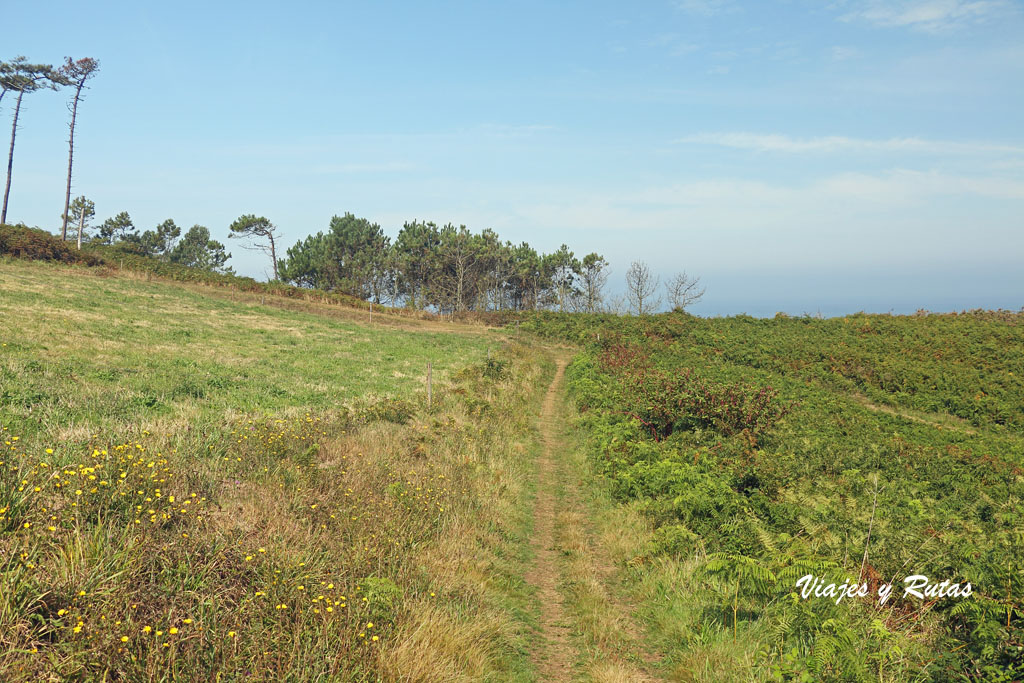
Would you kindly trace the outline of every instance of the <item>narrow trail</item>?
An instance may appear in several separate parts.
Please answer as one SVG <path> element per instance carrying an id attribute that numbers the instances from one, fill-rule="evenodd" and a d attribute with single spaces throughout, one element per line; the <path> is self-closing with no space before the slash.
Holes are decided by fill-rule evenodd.
<path id="1" fill-rule="evenodd" d="M 567 681 L 573 678 L 572 666 L 576 655 L 569 637 L 569 621 L 558 586 L 560 573 L 557 558 L 555 531 L 557 512 L 555 490 L 558 478 L 554 453 L 558 428 L 555 418 L 555 401 L 564 376 L 565 362 L 559 358 L 555 376 L 545 395 L 539 421 L 543 449 L 538 461 L 537 495 L 534 510 L 534 534 L 532 543 L 535 553 L 535 564 L 524 578 L 537 589 L 540 605 L 540 623 L 544 642 L 542 647 L 533 653 L 533 661 L 541 681 Z"/>
<path id="2" fill-rule="evenodd" d="M 656 680 L 643 670 L 659 662 L 640 647 L 642 632 L 632 618 L 633 606 L 614 591 L 616 571 L 599 539 L 582 488 L 579 465 L 567 447 L 559 400 L 567 360 L 558 357 L 556 373 L 545 395 L 538 423 L 542 450 L 538 459 L 537 494 L 534 503 L 534 532 L 532 543 L 535 559 L 525 578 L 536 590 L 540 603 L 541 645 L 531 655 L 540 682 L 558 682 L 579 679 L 624 683 Z"/>

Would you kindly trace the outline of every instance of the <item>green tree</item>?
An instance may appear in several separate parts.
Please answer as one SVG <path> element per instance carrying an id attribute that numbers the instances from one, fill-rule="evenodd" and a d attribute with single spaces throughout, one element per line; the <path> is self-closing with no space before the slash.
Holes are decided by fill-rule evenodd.
<path id="1" fill-rule="evenodd" d="M 394 256 L 397 272 L 397 290 L 405 299 L 407 305 L 414 309 L 423 309 L 428 305 L 426 290 L 435 266 L 435 252 L 440 243 L 440 234 L 437 226 L 433 223 L 426 223 L 418 221 L 404 223 L 395 241 L 394 248 Z"/>
<path id="2" fill-rule="evenodd" d="M 230 232 L 229 238 L 236 237 L 240 238 L 245 237 L 252 239 L 262 239 L 267 240 L 268 244 L 256 244 L 249 248 L 263 251 L 268 254 L 271 260 L 273 269 L 273 281 L 279 280 L 278 263 L 276 255 L 276 240 L 279 236 L 276 226 L 264 217 L 258 217 L 253 214 L 247 214 L 239 217 L 229 227 Z"/>
<path id="3" fill-rule="evenodd" d="M 142 248 L 147 255 L 163 260 L 168 260 L 181 234 L 181 230 L 170 217 L 156 226 L 155 230 L 148 230 L 141 234 L 140 241 Z"/>
<path id="4" fill-rule="evenodd" d="M 79 196 L 72 201 L 62 216 L 65 226 L 70 219 L 78 222 L 77 245 L 80 251 L 84 233 L 89 227 L 89 221 L 95 217 L 95 204 L 84 196 Z"/>
<path id="5" fill-rule="evenodd" d="M 440 243 L 436 253 L 439 262 L 432 284 L 436 305 L 442 310 L 453 312 L 466 311 L 476 295 L 476 283 L 481 255 L 478 239 L 463 225 L 458 228 L 451 224 L 446 224 L 440 231 Z"/>
<path id="6" fill-rule="evenodd" d="M 281 280 L 301 287 L 325 289 L 331 288 L 325 274 L 328 250 L 328 244 L 329 238 L 321 232 L 311 235 L 287 249 L 285 258 L 279 261 L 278 270 Z"/>
<path id="7" fill-rule="evenodd" d="M 517 310 L 531 310 L 540 307 L 540 294 L 546 286 L 544 274 L 541 264 L 541 258 L 536 251 L 527 242 L 522 242 L 520 245 L 511 249 L 510 277 L 513 305 Z"/>
<path id="8" fill-rule="evenodd" d="M 210 238 L 210 232 L 206 227 L 199 225 L 194 225 L 181 239 L 170 253 L 169 258 L 171 262 L 177 263 L 190 267 L 209 271 L 226 273 L 231 272 L 231 268 L 225 267 L 226 261 L 230 258 L 230 254 L 226 252 L 223 244 Z"/>
<path id="9" fill-rule="evenodd" d="M 99 236 L 103 243 L 110 245 L 120 242 L 138 242 L 138 235 L 134 225 L 128 213 L 123 211 L 107 219 L 101 225 L 99 231 Z"/>
<path id="10" fill-rule="evenodd" d="M 43 89 L 56 90 L 57 86 L 63 83 L 62 79 L 51 65 L 28 63 L 25 57 L 19 56 L 7 65 L 7 69 L 0 79 L 4 93 L 8 90 L 18 92 L 13 119 L 5 188 L 2 207 L 0 211 L 0 224 L 6 223 L 13 168 L 13 159 L 19 115 L 24 95 Z"/>
<path id="11" fill-rule="evenodd" d="M 557 252 L 544 257 L 547 271 L 551 274 L 552 284 L 559 311 L 564 311 L 566 307 L 579 293 L 576 284 L 576 277 L 581 273 L 581 265 L 567 245 L 562 244 Z"/>
<path id="12" fill-rule="evenodd" d="M 6 94 L 11 88 L 10 76 L 14 69 L 13 64 L 6 62 L 0 61 L 0 103 Z"/>
<path id="13" fill-rule="evenodd" d="M 391 242 L 379 225 L 349 213 L 332 218 L 327 232 L 309 236 L 287 250 L 287 258 L 280 260 L 279 271 L 283 280 L 302 286 L 341 291 L 357 297 L 381 302 L 393 289 L 394 272 Z"/>
<path id="14" fill-rule="evenodd" d="M 509 306 L 510 296 L 509 287 L 511 276 L 511 257 L 512 244 L 502 243 L 497 233 L 489 229 L 484 229 L 477 238 L 481 257 L 477 287 L 477 302 L 475 306 L 476 310 L 486 310 L 490 308 L 501 310 Z"/>
<path id="15" fill-rule="evenodd" d="M 96 75 L 99 69 L 99 61 L 91 58 L 84 58 L 76 61 L 67 56 L 65 63 L 59 70 L 62 81 L 74 87 L 75 92 L 70 109 L 71 113 L 69 144 L 69 152 L 66 189 L 65 208 L 62 227 L 62 239 L 66 239 L 68 219 L 68 211 L 71 199 L 72 172 L 74 149 L 74 138 L 78 104 L 81 100 L 86 81 Z"/>
<path id="16" fill-rule="evenodd" d="M 579 308 L 584 311 L 590 313 L 600 312 L 604 307 L 603 303 L 604 299 L 603 290 L 608 280 L 608 262 L 601 256 L 596 253 L 592 253 L 585 256 L 581 263 Z"/>
<path id="17" fill-rule="evenodd" d="M 326 267 L 331 278 L 332 286 L 355 296 L 368 299 L 372 297 L 379 301 L 382 290 L 380 281 L 385 270 L 390 241 L 379 225 L 364 218 L 358 218 L 349 212 L 341 216 L 332 216 L 328 234 Z"/>

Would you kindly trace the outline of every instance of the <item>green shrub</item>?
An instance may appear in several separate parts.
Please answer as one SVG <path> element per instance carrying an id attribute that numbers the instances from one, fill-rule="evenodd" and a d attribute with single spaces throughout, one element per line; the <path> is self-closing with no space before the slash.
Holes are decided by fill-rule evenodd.
<path id="1" fill-rule="evenodd" d="M 57 261 L 67 263 L 80 263 L 91 266 L 99 265 L 102 261 L 89 251 L 79 251 L 59 238 L 43 230 L 24 226 L 0 225 L 0 255 L 8 255 L 18 258 Z"/>
<path id="2" fill-rule="evenodd" d="M 375 624 L 384 624 L 393 623 L 398 615 L 398 611 L 402 603 L 403 591 L 391 579 L 384 577 L 366 577 L 359 582 L 360 593 L 367 602 L 367 612 L 370 622 Z"/>
<path id="3" fill-rule="evenodd" d="M 407 400 L 395 398 L 382 398 L 373 402 L 360 411 L 360 415 L 366 422 L 383 421 L 398 424 L 406 424 L 416 412 L 414 404 Z"/>
<path id="4" fill-rule="evenodd" d="M 652 554 L 656 555 L 663 554 L 685 557 L 692 553 L 698 546 L 700 539 L 697 535 L 685 526 L 680 524 L 666 524 L 656 529 L 652 541 Z"/>
<path id="5" fill-rule="evenodd" d="M 487 358 L 481 374 L 486 378 L 497 381 L 504 379 L 508 376 L 508 362 L 504 360 L 500 360 L 495 358 Z"/>

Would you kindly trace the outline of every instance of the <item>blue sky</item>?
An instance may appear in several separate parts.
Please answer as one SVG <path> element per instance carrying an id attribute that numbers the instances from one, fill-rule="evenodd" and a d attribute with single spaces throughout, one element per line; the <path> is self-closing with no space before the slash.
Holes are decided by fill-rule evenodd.
<path id="1" fill-rule="evenodd" d="M 171 216 L 180 225 L 204 224 L 225 243 L 229 223 L 241 213 L 264 214 L 282 228 L 286 245 L 326 227 L 331 216 L 349 211 L 380 223 L 391 236 L 413 218 L 495 229 L 503 238 L 550 251 L 565 241 L 579 256 L 595 250 L 611 260 L 613 294 L 632 259 L 644 260 L 663 276 L 681 270 L 701 276 L 708 292 L 694 312 L 704 315 L 933 310 L 1024 307 L 1024 4 L 1019 0 L 858 0 L 810 1 L 679 0 L 672 2 L 217 3 L 48 3 L 45 21 L 31 2 L 4 7 L 5 53 L 57 64 L 66 56 L 99 58 L 102 68 L 80 110 L 74 191 L 96 201 L 99 220 L 125 209 L 143 230 Z M 59 226 L 66 161 L 66 94 L 42 93 L 25 98 L 8 219 L 53 229 Z M 263 278 L 269 265 L 231 240 L 235 270 Z M 0 130 L 10 129 L 11 99 L 0 104 Z"/>

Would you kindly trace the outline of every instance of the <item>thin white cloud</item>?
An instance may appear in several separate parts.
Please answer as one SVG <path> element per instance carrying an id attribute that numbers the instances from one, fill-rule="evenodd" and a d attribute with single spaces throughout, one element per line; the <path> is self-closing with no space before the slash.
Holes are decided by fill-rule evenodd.
<path id="1" fill-rule="evenodd" d="M 1005 0 L 867 0 L 858 3 L 855 9 L 842 16 L 844 21 L 864 21 L 883 27 L 904 27 L 931 32 L 941 32 L 966 24 L 989 21 L 1012 9 L 1012 5 Z"/>
<path id="2" fill-rule="evenodd" d="M 913 206 L 936 197 L 969 196 L 991 199 L 1024 200 L 1024 180 L 997 176 L 971 176 L 900 169 L 874 173 L 842 173 L 826 177 L 808 184 L 788 185 L 758 181 L 723 179 L 688 182 L 627 193 L 608 199 L 614 204 L 665 208 L 712 207 L 717 209 L 738 208 L 763 209 L 769 207 L 782 211 L 797 206 L 833 206 L 844 200 L 861 207 L 882 206 L 891 208 Z"/>
<path id="3" fill-rule="evenodd" d="M 760 134 L 744 132 L 727 132 L 723 133 L 704 133 L 686 136 L 672 141 L 678 144 L 695 144 L 719 146 L 758 152 L 801 153 L 869 152 L 975 156 L 996 154 L 1024 155 L 1024 147 L 983 142 L 964 142 L 922 139 L 918 138 L 893 138 L 880 140 L 853 138 L 842 136 L 829 136 L 801 139 L 778 134 Z"/>
<path id="4" fill-rule="evenodd" d="M 831 49 L 831 56 L 834 61 L 845 61 L 859 57 L 862 53 L 856 48 L 845 46 L 833 46 Z"/>
<path id="5" fill-rule="evenodd" d="M 996 264 L 1024 248 L 1024 234 L 1019 229 L 1017 216 L 1024 203 L 1024 178 L 988 174 L 970 175 L 898 169 L 873 173 L 841 173 L 808 182 L 762 181 L 725 177 L 597 192 L 581 188 L 523 186 L 516 189 L 514 203 L 485 205 L 469 203 L 430 215 L 454 215 L 468 225 L 494 227 L 501 235 L 522 234 L 525 226 L 536 232 L 527 239 L 541 249 L 555 248 L 560 240 L 610 254 L 620 274 L 631 258 L 649 259 L 656 268 L 670 269 L 684 253 L 686 260 L 705 269 L 762 268 L 766 262 L 798 269 L 820 263 L 836 269 L 906 263 L 940 263 L 955 257 L 960 262 Z M 973 216 L 968 230 L 961 211 L 952 207 L 971 207 Z M 574 231 L 586 237 L 571 237 Z"/>
<path id="6" fill-rule="evenodd" d="M 930 198 L 955 196 L 1010 200 L 1024 200 L 1024 181 L 1005 177 L 952 175 L 936 172 L 925 172 L 902 169 L 896 169 L 883 174 L 847 173 L 823 180 L 818 186 L 818 191 L 827 196 L 844 197 L 862 202 L 896 205 L 903 203 L 922 202 Z"/>
<path id="7" fill-rule="evenodd" d="M 515 203 L 498 202 L 488 208 L 477 202 L 439 213 L 457 216 L 467 224 L 514 230 L 528 224 L 543 229 L 557 227 L 561 230 L 646 232 L 652 240 L 657 233 L 678 231 L 682 225 L 701 230 L 762 231 L 821 230 L 822 217 L 828 217 L 828 224 L 841 217 L 844 225 L 855 225 L 886 216 L 877 228 L 883 232 L 907 219 L 924 222 L 950 218 L 943 214 L 950 202 L 976 202 L 971 206 L 983 206 L 993 199 L 1016 203 L 1024 202 L 1024 178 L 989 174 L 969 175 L 893 168 L 887 171 L 833 174 L 810 182 L 772 182 L 725 177 L 599 192 L 575 188 L 524 185 L 514 188 Z M 979 213 L 979 225 L 1000 226 L 1003 217 Z"/>

